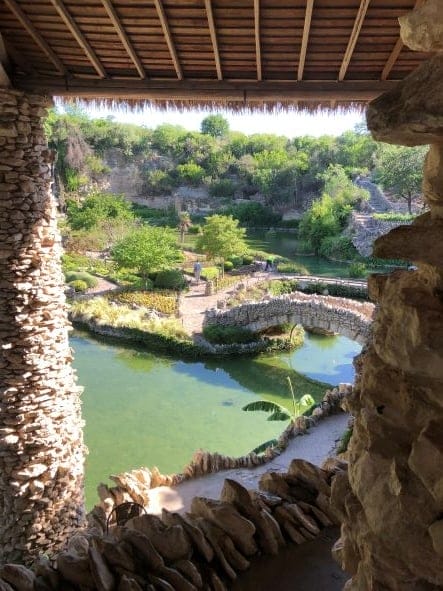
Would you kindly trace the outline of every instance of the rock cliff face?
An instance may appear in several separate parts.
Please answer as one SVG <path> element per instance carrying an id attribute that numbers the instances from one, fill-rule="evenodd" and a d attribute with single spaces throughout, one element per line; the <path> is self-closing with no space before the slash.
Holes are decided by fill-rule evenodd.
<path id="1" fill-rule="evenodd" d="M 376 275 L 369 280 L 370 295 L 378 304 L 372 341 L 358 361 L 360 375 L 350 405 L 356 418 L 350 448 L 349 482 L 344 482 L 333 497 L 335 506 L 343 518 L 341 541 L 336 545 L 336 554 L 342 565 L 353 576 L 346 586 L 346 591 L 415 591 L 439 589 L 443 587 L 443 234 L 443 57 L 440 53 L 398 85 L 397 89 L 372 102 L 368 112 L 368 125 L 376 139 L 407 145 L 432 143 L 425 168 L 424 194 L 431 210 L 410 226 L 397 228 L 375 242 L 374 256 L 412 260 L 419 268 L 414 272 L 400 271 L 388 276 Z M 442 0 L 430 0 L 426 11 L 410 20 L 406 40 L 415 49 L 429 50 L 430 35 L 425 35 L 426 43 L 422 42 L 423 17 L 442 7 Z"/>

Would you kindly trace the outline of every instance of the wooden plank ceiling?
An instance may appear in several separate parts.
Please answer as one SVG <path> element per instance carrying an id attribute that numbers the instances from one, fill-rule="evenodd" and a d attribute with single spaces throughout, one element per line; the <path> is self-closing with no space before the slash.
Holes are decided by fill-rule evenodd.
<path id="1" fill-rule="evenodd" d="M 169 100 L 201 102 L 216 101 L 244 104 L 308 101 L 319 104 L 330 101 L 346 104 L 369 100 L 409 73 L 429 56 L 410 51 L 400 42 L 398 17 L 422 2 L 418 0 L 76 0 L 0 0 L 0 39 L 5 47 L 3 67 L 14 87 L 53 95 L 91 98 Z"/>

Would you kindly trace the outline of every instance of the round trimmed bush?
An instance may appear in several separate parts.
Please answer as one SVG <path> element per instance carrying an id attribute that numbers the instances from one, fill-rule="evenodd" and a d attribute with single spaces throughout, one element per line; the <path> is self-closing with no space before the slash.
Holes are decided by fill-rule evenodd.
<path id="1" fill-rule="evenodd" d="M 243 257 L 241 256 L 233 256 L 228 260 L 233 263 L 234 268 L 240 267 L 243 263 Z"/>
<path id="2" fill-rule="evenodd" d="M 69 284 L 74 281 L 82 281 L 87 284 L 87 288 L 91 288 L 97 286 L 98 282 L 97 278 L 90 274 L 86 272 L 82 271 L 83 272 L 75 271 L 68 271 L 65 275 L 66 282 Z"/>
<path id="3" fill-rule="evenodd" d="M 171 269 L 169 270 L 161 271 L 157 273 L 154 283 L 155 287 L 163 289 L 169 289 L 178 291 L 182 290 L 188 286 L 187 282 L 182 271 L 177 269 Z"/>
<path id="4" fill-rule="evenodd" d="M 251 255 L 244 255 L 243 258 L 243 264 L 245 265 L 249 265 L 254 263 L 254 257 Z"/>
<path id="5" fill-rule="evenodd" d="M 76 293 L 79 292 L 83 292 L 87 290 L 88 286 L 86 282 L 80 279 L 75 279 L 77 280 L 69 281 L 68 286 L 72 288 Z"/>
<path id="6" fill-rule="evenodd" d="M 232 271 L 234 267 L 234 265 L 232 261 L 228 260 L 226 261 L 224 261 L 224 270 L 227 272 Z"/>

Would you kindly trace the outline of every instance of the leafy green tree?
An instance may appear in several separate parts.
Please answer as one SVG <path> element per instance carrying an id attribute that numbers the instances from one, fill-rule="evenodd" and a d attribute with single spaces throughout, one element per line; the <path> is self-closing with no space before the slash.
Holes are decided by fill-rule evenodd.
<path id="1" fill-rule="evenodd" d="M 109 193 L 94 192 L 88 195 L 83 201 L 79 203 L 73 200 L 67 201 L 67 218 L 70 225 L 74 230 L 86 229 L 87 230 L 97 226 L 100 222 L 105 220 L 124 221 L 131 222 L 134 218 L 131 203 L 122 196 Z"/>
<path id="2" fill-rule="evenodd" d="M 230 216 L 216 214 L 206 218 L 206 224 L 203 226 L 202 233 L 197 240 L 197 249 L 212 257 L 219 257 L 226 259 L 234 255 L 240 255 L 246 252 L 247 248 L 245 237 L 246 230 L 239 227 L 239 221 Z"/>
<path id="3" fill-rule="evenodd" d="M 152 146 L 163 154 L 172 154 L 174 151 L 178 142 L 187 132 L 183 127 L 165 123 L 157 127 L 152 134 Z"/>
<path id="4" fill-rule="evenodd" d="M 137 269 L 141 276 L 146 279 L 150 272 L 171 268 L 176 263 L 182 260 L 182 255 L 177 245 L 176 232 L 170 228 L 144 226 L 133 232 L 117 243 L 112 250 L 112 257 L 120 267 Z"/>
<path id="5" fill-rule="evenodd" d="M 227 120 L 220 114 L 212 114 L 214 115 L 209 115 L 202 120 L 201 125 L 201 133 L 221 138 L 226 136 L 229 130 L 229 125 Z"/>
<path id="6" fill-rule="evenodd" d="M 376 160 L 375 178 L 379 182 L 387 189 L 391 189 L 398 196 L 406 200 L 409 213 L 412 214 L 412 200 L 415 195 L 420 192 L 423 178 L 423 166 L 427 148 L 423 147 L 407 147 L 383 144 L 380 148 L 377 155 Z"/>
<path id="7" fill-rule="evenodd" d="M 190 184 L 194 186 L 198 185 L 203 179 L 205 175 L 204 169 L 199 165 L 194 162 L 189 162 L 187 163 L 178 165 L 176 169 L 178 175 L 179 181 Z"/>

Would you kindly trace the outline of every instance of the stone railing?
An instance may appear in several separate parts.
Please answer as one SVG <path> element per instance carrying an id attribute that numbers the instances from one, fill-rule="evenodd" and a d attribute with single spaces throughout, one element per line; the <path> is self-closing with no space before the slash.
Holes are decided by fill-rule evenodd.
<path id="1" fill-rule="evenodd" d="M 315 295 L 307 295 L 300 292 L 278 297 L 256 303 L 249 303 L 227 310 L 221 310 L 211 309 L 206 312 L 204 324 L 209 325 L 235 326 L 249 329 L 254 332 L 258 332 L 274 326 L 288 324 L 300 324 L 308 329 L 317 328 L 328 332 L 339 333 L 362 344 L 366 344 L 369 334 L 375 305 L 367 302 L 363 303 L 343 298 Z"/>

